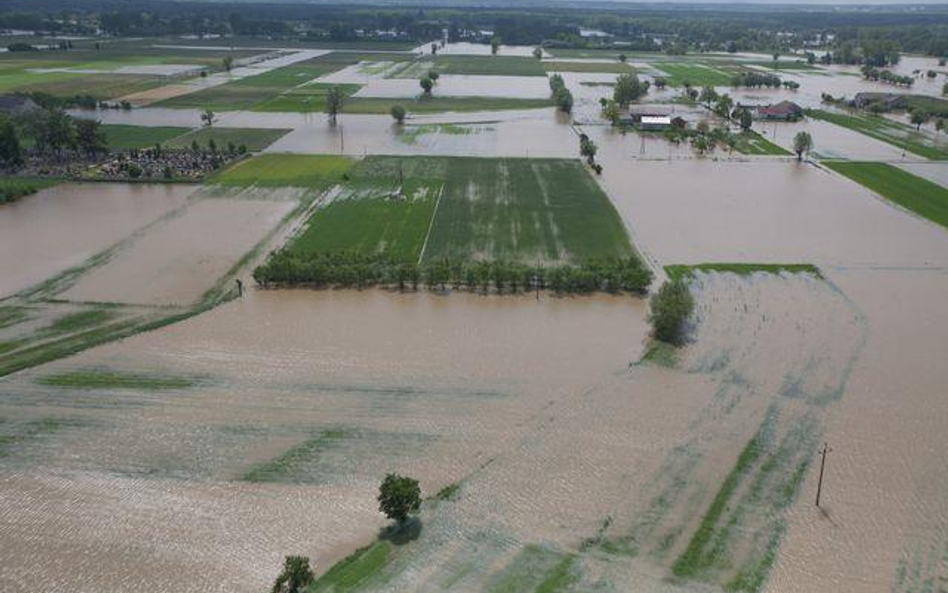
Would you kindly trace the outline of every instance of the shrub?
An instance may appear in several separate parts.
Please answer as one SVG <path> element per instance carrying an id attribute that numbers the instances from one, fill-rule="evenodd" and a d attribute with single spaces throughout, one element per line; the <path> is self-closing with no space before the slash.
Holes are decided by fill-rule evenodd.
<path id="1" fill-rule="evenodd" d="M 684 337 L 684 323 L 691 314 L 695 303 L 686 283 L 682 278 L 666 282 L 650 300 L 651 311 L 649 319 L 653 327 L 655 337 L 659 340 L 674 344 L 680 343 Z"/>

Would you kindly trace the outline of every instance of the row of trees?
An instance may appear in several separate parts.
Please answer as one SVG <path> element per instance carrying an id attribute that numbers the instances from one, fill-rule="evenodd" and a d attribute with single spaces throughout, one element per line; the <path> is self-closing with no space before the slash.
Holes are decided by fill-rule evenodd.
<path id="1" fill-rule="evenodd" d="M 558 74 L 550 76 L 549 83 L 551 90 L 551 96 L 557 108 L 562 112 L 570 113 L 572 109 L 574 100 L 572 95 L 566 86 L 562 76 Z"/>
<path id="2" fill-rule="evenodd" d="M 780 77 L 772 74 L 747 71 L 735 75 L 731 81 L 731 86 L 736 87 L 746 87 L 753 88 L 762 87 L 779 88 L 783 83 Z"/>
<path id="3" fill-rule="evenodd" d="M 875 81 L 881 81 L 903 86 L 909 87 L 914 84 L 914 78 L 911 76 L 896 74 L 888 70 L 877 68 L 869 65 L 865 65 L 860 69 L 865 79 Z"/>
<path id="4" fill-rule="evenodd" d="M 391 257 L 385 254 L 365 255 L 347 252 L 325 253 L 301 253 L 282 250 L 272 253 L 265 263 L 254 270 L 253 277 L 260 285 L 364 288 L 375 286 L 416 290 L 423 286 L 430 290 L 465 289 L 472 291 L 507 293 L 537 290 L 551 290 L 558 293 L 626 292 L 643 293 L 651 282 L 652 274 L 637 257 L 596 260 L 574 265 L 529 265 L 513 261 L 471 262 L 445 259 L 422 265 Z"/>
<path id="5" fill-rule="evenodd" d="M 94 120 L 73 118 L 62 109 L 54 108 L 37 108 L 9 117 L 0 117 L 0 164 L 9 167 L 14 167 L 23 164 L 26 152 L 23 145 L 30 144 L 35 152 L 44 155 L 61 157 L 67 152 L 76 152 L 93 157 L 108 151 L 107 141 L 98 121 Z"/>

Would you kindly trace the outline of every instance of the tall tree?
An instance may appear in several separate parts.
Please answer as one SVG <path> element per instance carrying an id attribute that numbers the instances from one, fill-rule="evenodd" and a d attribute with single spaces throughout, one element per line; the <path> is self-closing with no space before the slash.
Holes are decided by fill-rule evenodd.
<path id="1" fill-rule="evenodd" d="M 808 132 L 802 131 L 796 134 L 794 138 L 794 151 L 797 155 L 798 161 L 802 161 L 803 154 L 809 152 L 813 146 L 813 142 L 812 138 Z"/>
<path id="2" fill-rule="evenodd" d="M 421 494 L 418 480 L 390 473 L 385 478 L 380 487 L 378 499 L 380 512 L 384 513 L 388 518 L 403 524 L 407 519 L 410 513 L 416 512 L 420 508 L 421 500 Z"/>
<path id="3" fill-rule="evenodd" d="M 337 116 L 342 110 L 345 100 L 345 96 L 339 86 L 333 86 L 327 91 L 325 112 L 330 116 L 330 118 L 335 124 Z"/>
<path id="4" fill-rule="evenodd" d="M 432 92 L 433 84 L 434 84 L 432 80 L 429 76 L 424 76 L 420 78 L 419 83 L 423 91 L 426 96 L 430 96 Z"/>
<path id="5" fill-rule="evenodd" d="M 314 580 L 314 574 L 310 566 L 308 558 L 301 556 L 287 556 L 284 562 L 284 566 L 283 570 L 276 580 L 271 590 L 271 593 L 304 593 L 309 586 Z"/>
<path id="6" fill-rule="evenodd" d="M 4 118 L 0 123 L 0 162 L 9 166 L 16 166 L 22 164 L 23 160 L 23 153 L 16 128 L 9 119 Z"/>
<path id="7" fill-rule="evenodd" d="M 499 51 L 501 43 L 500 37 L 495 35 L 491 40 L 490 44 L 491 46 L 491 51 L 492 55 L 497 55 Z"/>
<path id="8" fill-rule="evenodd" d="M 107 139 L 105 133 L 100 126 L 100 122 L 96 120 L 86 119 L 80 119 L 76 121 L 76 142 L 79 149 L 87 154 L 93 157 L 99 153 L 103 153 L 107 151 Z"/>
<path id="9" fill-rule="evenodd" d="M 203 126 L 210 127 L 214 124 L 216 120 L 216 115 L 211 109 L 207 108 L 201 113 L 201 120 Z"/>

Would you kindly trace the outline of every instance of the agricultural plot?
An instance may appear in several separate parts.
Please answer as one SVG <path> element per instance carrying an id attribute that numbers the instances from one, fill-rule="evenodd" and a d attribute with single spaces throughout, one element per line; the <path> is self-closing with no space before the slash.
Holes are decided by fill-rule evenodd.
<path id="1" fill-rule="evenodd" d="M 671 86 L 683 86 L 687 83 L 694 87 L 711 86 L 726 86 L 730 84 L 734 72 L 727 70 L 723 67 L 712 66 L 694 63 L 655 62 L 652 66 L 668 75 L 666 81 Z"/>
<path id="2" fill-rule="evenodd" d="M 330 88 L 337 88 L 346 98 L 362 88 L 358 85 L 349 84 L 335 85 L 320 83 L 311 83 L 294 88 L 254 106 L 254 111 L 269 112 L 323 112 L 326 107 L 326 97 Z"/>
<path id="3" fill-rule="evenodd" d="M 188 133 L 191 128 L 171 126 L 140 126 L 120 124 L 101 124 L 100 129 L 105 134 L 107 143 L 110 149 L 138 149 L 152 147 L 158 144 L 164 144 L 170 140 Z"/>
<path id="4" fill-rule="evenodd" d="M 176 136 L 163 144 L 169 148 L 190 148 L 194 142 L 204 149 L 212 139 L 218 149 L 223 149 L 232 144 L 237 147 L 244 146 L 250 151 L 261 151 L 292 130 L 286 129 L 262 128 L 243 128 L 205 127 Z"/>
<path id="5" fill-rule="evenodd" d="M 216 175 L 211 181 L 219 185 L 247 187 L 253 186 L 266 187 L 303 187 L 311 190 L 322 191 L 342 181 L 354 162 L 347 157 L 329 156 L 266 154 L 240 162 Z"/>
<path id="6" fill-rule="evenodd" d="M 441 74 L 464 75 L 536 76 L 545 76 L 545 70 L 538 59 L 513 56 L 436 55 L 405 64 L 389 72 L 387 77 L 396 78 L 418 78 L 433 69 Z"/>
<path id="7" fill-rule="evenodd" d="M 853 114 L 849 115 L 821 110 L 807 110 L 807 116 L 853 130 L 901 149 L 932 160 L 948 160 L 948 144 L 923 133 L 917 132 L 913 127 L 879 116 L 863 114 Z"/>
<path id="8" fill-rule="evenodd" d="M 756 155 L 765 155 L 784 156 L 791 155 L 791 152 L 775 144 L 759 134 L 752 131 L 748 131 L 736 135 L 737 140 L 734 149 L 743 154 Z"/>
<path id="9" fill-rule="evenodd" d="M 631 65 L 621 62 L 581 62 L 559 61 L 543 61 L 541 64 L 547 73 L 564 72 L 605 73 L 613 73 L 617 74 L 632 73 L 636 71 Z"/>
<path id="10" fill-rule="evenodd" d="M 344 105 L 343 112 L 357 114 L 388 114 L 394 105 L 402 105 L 408 113 L 419 114 L 453 112 L 471 112 L 536 109 L 553 106 L 551 99 L 536 99 L 493 97 L 444 97 L 436 95 L 432 97 L 419 96 L 411 98 L 352 97 Z"/>
<path id="11" fill-rule="evenodd" d="M 470 260 L 501 260 L 535 262 L 582 261 L 600 258 L 628 257 L 633 253 L 626 231 L 610 202 L 578 161 L 508 159 L 371 157 L 354 166 L 350 179 L 328 205 L 315 212 L 305 231 L 290 244 L 291 252 L 350 251 L 367 254 L 385 253 L 407 261 Z"/>
<path id="12" fill-rule="evenodd" d="M 835 171 L 851 179 L 900 206 L 945 227 L 948 227 L 948 189 L 897 167 L 884 163 L 825 161 L 824 164 Z"/>

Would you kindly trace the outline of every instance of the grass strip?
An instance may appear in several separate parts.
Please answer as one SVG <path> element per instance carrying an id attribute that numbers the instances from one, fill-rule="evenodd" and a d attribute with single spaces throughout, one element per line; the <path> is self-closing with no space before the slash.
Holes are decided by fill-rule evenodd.
<path id="1" fill-rule="evenodd" d="M 693 276 L 695 272 L 707 272 L 730 273 L 746 276 L 758 273 L 781 274 L 796 274 L 801 273 L 813 275 L 818 278 L 823 278 L 819 268 L 811 264 L 777 264 L 755 263 L 702 263 L 693 265 L 671 265 L 665 266 L 665 270 L 670 279 L 675 280 Z"/>
<path id="2" fill-rule="evenodd" d="M 108 370 L 86 369 L 65 372 L 42 376 L 36 379 L 37 384 L 48 386 L 79 389 L 122 389 L 155 390 L 185 389 L 193 386 L 197 383 L 196 379 L 185 377 L 150 375 L 135 373 L 130 373 Z"/>
<path id="3" fill-rule="evenodd" d="M 860 184 L 894 203 L 942 226 L 948 228 L 948 189 L 895 166 L 886 163 L 825 161 L 826 166 Z"/>
<path id="4" fill-rule="evenodd" d="M 346 558 L 336 563 L 309 588 L 309 593 L 319 593 L 323 592 L 344 593 L 358 590 L 371 583 L 379 576 L 381 571 L 390 561 L 393 548 L 392 542 L 382 540 L 358 550 Z"/>

